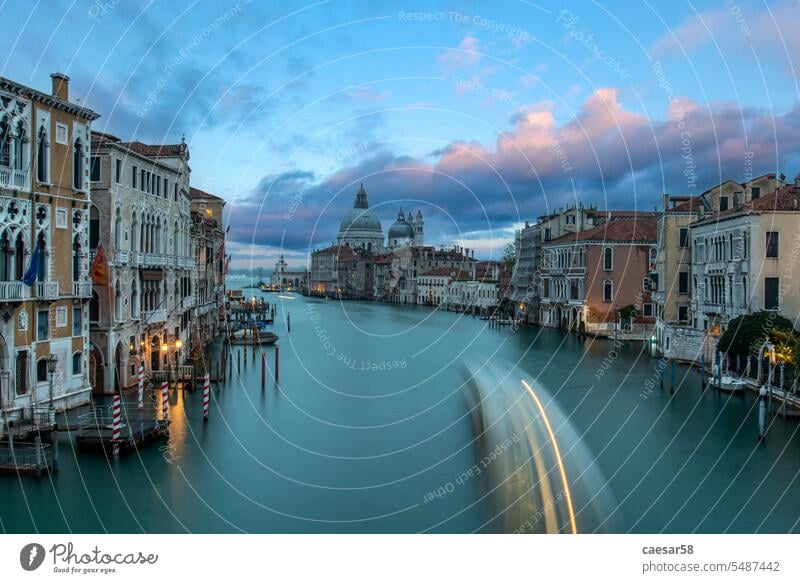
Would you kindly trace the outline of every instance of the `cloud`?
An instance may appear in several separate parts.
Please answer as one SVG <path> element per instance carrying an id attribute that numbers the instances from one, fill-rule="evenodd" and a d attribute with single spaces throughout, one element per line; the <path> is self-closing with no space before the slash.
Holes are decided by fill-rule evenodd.
<path id="1" fill-rule="evenodd" d="M 458 70 L 471 68 L 476 66 L 480 63 L 482 55 L 480 44 L 477 38 L 472 35 L 468 35 L 461 41 L 456 49 L 450 49 L 442 53 L 437 58 L 437 60 L 447 74 Z"/>
<path id="2" fill-rule="evenodd" d="M 796 76 L 796 68 L 800 62 L 800 36 L 796 33 L 800 25 L 800 12 L 796 1 L 784 1 L 765 5 L 760 12 L 750 7 L 741 7 L 737 4 L 732 4 L 725 8 L 700 13 L 684 21 L 680 26 L 656 39 L 650 46 L 650 51 L 656 59 L 683 55 L 683 51 L 690 52 L 715 42 L 731 54 L 751 56 L 752 48 L 758 54 L 762 63 L 769 62 L 765 56 L 782 66 L 786 74 L 792 77 Z"/>
<path id="3" fill-rule="evenodd" d="M 800 106 L 781 116 L 756 108 L 742 109 L 731 103 L 716 103 L 707 107 L 679 97 L 660 119 L 649 119 L 624 107 L 617 88 L 602 88 L 589 95 L 574 118 L 558 125 L 550 102 L 542 102 L 523 108 L 510 119 L 509 128 L 488 145 L 473 141 L 458 141 L 419 159 L 375 148 L 374 153 L 324 177 L 300 170 L 265 177 L 249 196 L 230 205 L 231 237 L 233 241 L 286 249 L 300 253 L 329 244 L 335 238 L 341 218 L 351 206 L 360 181 L 365 181 L 373 210 L 384 220 L 384 231 L 394 219 L 398 208 L 423 210 L 426 222 L 426 239 L 431 245 L 463 240 L 480 242 L 479 249 L 499 249 L 508 238 L 511 227 L 544 212 L 579 201 L 609 208 L 651 209 L 660 202 L 662 192 L 697 194 L 725 179 L 741 180 L 751 151 L 754 172 L 783 170 L 789 175 L 788 165 L 800 163 L 795 153 L 800 147 Z"/>

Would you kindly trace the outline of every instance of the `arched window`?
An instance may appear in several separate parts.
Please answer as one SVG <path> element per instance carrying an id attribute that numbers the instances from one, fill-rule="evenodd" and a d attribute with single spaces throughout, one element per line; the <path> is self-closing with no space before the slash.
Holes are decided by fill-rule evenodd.
<path id="1" fill-rule="evenodd" d="M 75 237 L 73 244 L 72 255 L 72 274 L 73 282 L 77 282 L 80 280 L 81 264 L 81 246 L 78 237 Z"/>
<path id="2" fill-rule="evenodd" d="M 29 379 L 28 370 L 28 351 L 22 350 L 17 353 L 15 365 L 15 376 L 16 394 L 19 395 L 26 394 L 28 390 Z"/>
<path id="3" fill-rule="evenodd" d="M 131 251 L 134 252 L 138 250 L 138 221 L 136 212 L 134 211 L 132 214 L 131 228 L 130 247 Z"/>
<path id="4" fill-rule="evenodd" d="M 747 306 L 749 298 L 748 282 L 746 274 L 742 278 L 742 306 L 745 307 Z"/>
<path id="5" fill-rule="evenodd" d="M 114 304 L 114 316 L 116 321 L 122 321 L 122 296 L 119 281 L 118 279 L 115 285 Z"/>
<path id="6" fill-rule="evenodd" d="M 114 232 L 114 236 L 115 250 L 120 250 L 122 247 L 122 221 L 121 212 L 119 208 L 117 208 L 115 213 Z"/>
<path id="7" fill-rule="evenodd" d="M 99 247 L 100 215 L 99 209 L 93 204 L 90 208 L 89 238 L 89 245 L 91 250 L 95 250 Z"/>
<path id="8" fill-rule="evenodd" d="M 131 317 L 138 317 L 140 308 L 139 300 L 138 285 L 136 279 L 134 279 L 131 285 Z"/>
<path id="9" fill-rule="evenodd" d="M 11 161 L 10 138 L 11 140 L 11 128 L 8 116 L 4 116 L 0 122 L 0 166 L 10 167 Z"/>
<path id="10" fill-rule="evenodd" d="M 16 170 L 23 171 L 27 169 L 27 162 L 28 162 L 26 153 L 27 151 L 26 145 L 28 140 L 24 124 L 21 120 L 17 126 L 17 130 L 14 139 L 14 167 Z"/>
<path id="11" fill-rule="evenodd" d="M 83 167 L 84 169 L 84 157 L 82 140 L 79 137 L 75 142 L 73 152 L 73 187 L 78 190 L 83 190 L 84 184 Z"/>
<path id="12" fill-rule="evenodd" d="M 47 138 L 47 134 L 43 125 L 38 132 L 37 143 L 37 180 L 41 183 L 45 183 L 49 182 L 49 142 Z"/>
<path id="13" fill-rule="evenodd" d="M 16 239 L 14 251 L 14 260 L 15 280 L 22 280 L 24 275 L 25 267 L 25 244 L 23 234 L 19 233 Z"/>
<path id="14" fill-rule="evenodd" d="M 39 383 L 48 381 L 48 362 L 46 357 L 41 357 L 43 358 L 38 359 L 36 368 L 37 382 Z"/>
<path id="15" fill-rule="evenodd" d="M 99 299 L 97 292 L 93 291 L 92 293 L 92 297 L 90 301 L 89 312 L 90 318 L 90 322 L 95 323 L 99 322 L 100 318 L 99 316 L 100 312 Z"/>
<path id="16" fill-rule="evenodd" d="M 5 281 L 12 281 L 11 263 L 12 265 L 13 248 L 10 241 L 8 231 L 4 231 L 0 237 L 0 280 Z"/>
<path id="17" fill-rule="evenodd" d="M 613 270 L 613 249 L 610 247 L 606 247 L 604 250 L 604 258 L 603 263 L 604 267 L 603 267 L 605 271 L 609 271 Z"/>
<path id="18" fill-rule="evenodd" d="M 611 302 L 613 299 L 613 282 L 610 280 L 605 280 L 603 286 L 603 302 Z"/>
<path id="19" fill-rule="evenodd" d="M 82 352 L 75 352 L 72 357 L 72 375 L 78 375 L 82 374 Z"/>
<path id="20" fill-rule="evenodd" d="M 48 265 L 47 242 L 46 236 L 44 232 L 40 232 L 37 238 L 37 246 L 39 250 L 39 259 L 37 275 L 37 281 L 46 281 L 48 276 Z"/>

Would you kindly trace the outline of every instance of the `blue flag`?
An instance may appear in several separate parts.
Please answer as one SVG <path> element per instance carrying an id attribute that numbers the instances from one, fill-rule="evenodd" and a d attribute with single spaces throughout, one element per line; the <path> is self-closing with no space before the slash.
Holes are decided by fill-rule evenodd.
<path id="1" fill-rule="evenodd" d="M 39 245 L 36 245 L 28 267 L 23 276 L 22 282 L 29 287 L 33 286 L 37 279 L 37 277 L 40 259 L 40 249 Z"/>

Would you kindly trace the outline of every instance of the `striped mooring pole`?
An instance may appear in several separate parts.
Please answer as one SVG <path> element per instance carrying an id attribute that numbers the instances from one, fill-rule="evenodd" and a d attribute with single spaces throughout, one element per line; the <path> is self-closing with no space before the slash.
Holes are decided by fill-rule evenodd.
<path id="1" fill-rule="evenodd" d="M 138 393 L 137 410 L 141 413 L 144 409 L 144 368 L 143 363 L 140 362 L 138 369 Z"/>
<path id="2" fill-rule="evenodd" d="M 162 406 L 163 420 L 168 422 L 168 410 L 169 404 L 168 400 L 169 396 L 169 385 L 167 381 L 162 382 Z"/>
<path id="3" fill-rule="evenodd" d="M 204 421 L 208 421 L 209 415 L 210 388 L 210 380 L 209 375 L 210 374 L 206 373 L 204 381 L 203 406 L 203 415 Z"/>
<path id="4" fill-rule="evenodd" d="M 112 431 L 113 455 L 118 457 L 120 449 L 121 421 L 121 396 L 115 393 L 113 401 L 113 422 Z"/>

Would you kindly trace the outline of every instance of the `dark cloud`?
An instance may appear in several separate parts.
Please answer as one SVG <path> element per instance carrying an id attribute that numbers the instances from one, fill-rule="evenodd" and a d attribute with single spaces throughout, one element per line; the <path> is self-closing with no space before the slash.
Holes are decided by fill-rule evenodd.
<path id="1" fill-rule="evenodd" d="M 341 216 L 350 208 L 359 182 L 365 181 L 372 205 L 387 227 L 401 205 L 405 210 L 421 208 L 426 218 L 426 238 L 431 244 L 444 243 L 469 234 L 507 233 L 510 227 L 543 212 L 578 201 L 604 208 L 636 208 L 650 210 L 660 203 L 662 192 L 697 194 L 727 178 L 743 180 L 745 172 L 790 171 L 788 166 L 800 162 L 795 154 L 800 144 L 800 107 L 780 116 L 761 109 L 742 109 L 731 104 L 713 104 L 705 108 L 686 99 L 677 99 L 664 117 L 655 121 L 623 108 L 615 89 L 599 89 L 587 99 L 576 118 L 558 127 L 550 109 L 531 109 L 516 116 L 511 127 L 489 147 L 476 142 L 455 142 L 425 160 L 381 150 L 322 179 L 303 169 L 263 178 L 252 194 L 230 205 L 231 237 L 236 241 L 300 251 L 330 243 L 335 238 Z"/>

